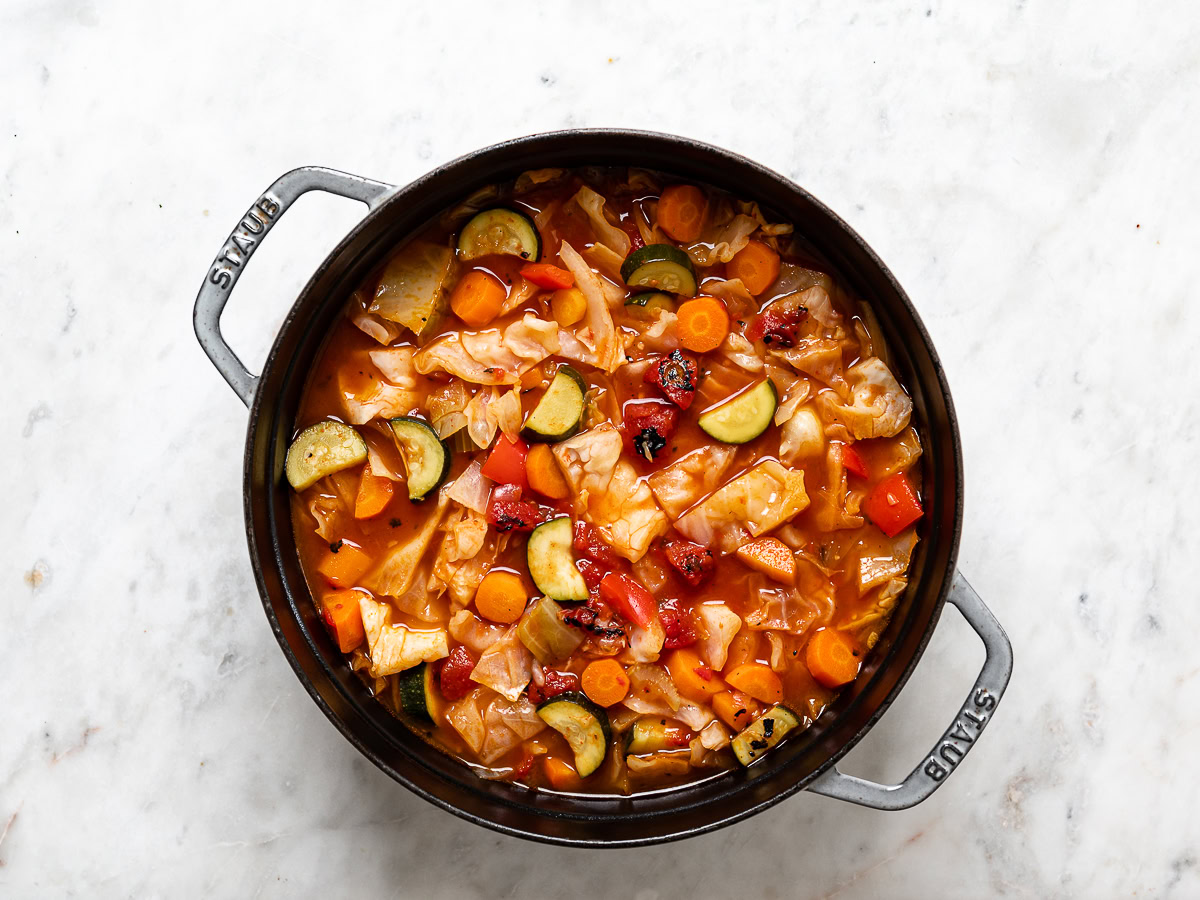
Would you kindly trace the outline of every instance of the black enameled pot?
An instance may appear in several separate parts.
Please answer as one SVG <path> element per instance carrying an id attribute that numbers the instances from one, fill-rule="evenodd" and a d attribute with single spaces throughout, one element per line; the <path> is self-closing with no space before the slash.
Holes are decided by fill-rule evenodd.
<path id="1" fill-rule="evenodd" d="M 664 134 L 609 129 L 554 132 L 505 142 L 461 157 L 400 188 L 323 168 L 301 168 L 283 175 L 254 202 L 214 259 L 195 304 L 195 329 L 203 350 L 250 410 L 244 461 L 245 524 L 251 560 L 268 620 L 288 660 L 314 700 L 351 743 L 392 778 L 449 812 L 498 831 L 544 842 L 609 847 L 663 842 L 709 831 L 758 812 L 802 789 L 881 809 L 901 809 L 921 802 L 944 782 L 989 722 L 1011 675 L 1012 651 L 1003 630 L 955 567 L 962 518 L 963 480 L 960 440 L 948 386 L 932 343 L 908 297 L 880 259 L 848 225 L 800 187 L 750 160 L 709 145 Z M 758 201 L 772 220 L 792 222 L 857 296 L 871 304 L 885 330 L 897 375 L 913 394 L 915 423 L 923 443 L 923 491 L 926 510 L 904 600 L 857 679 L 807 732 L 784 743 L 749 769 L 726 772 L 682 788 L 623 797 L 555 794 L 477 778 L 468 768 L 422 741 L 373 699 L 350 669 L 318 620 L 295 550 L 283 461 L 307 373 L 350 292 L 392 249 L 438 214 L 485 185 L 506 181 L 534 167 L 637 166 L 713 185 L 739 198 Z M 261 375 L 250 374 L 225 343 L 219 328 L 219 317 L 241 272 L 266 234 L 299 196 L 315 189 L 362 201 L 369 213 L 317 267 L 278 332 Z M 879 719 L 912 674 L 948 600 L 959 609 L 986 645 L 986 661 L 959 713 L 936 746 L 900 785 L 880 785 L 840 773 L 835 764 Z"/>

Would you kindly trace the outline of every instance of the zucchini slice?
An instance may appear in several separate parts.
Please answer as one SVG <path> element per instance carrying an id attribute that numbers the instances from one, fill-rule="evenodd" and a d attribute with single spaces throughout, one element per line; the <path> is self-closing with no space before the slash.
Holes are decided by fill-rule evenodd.
<path id="1" fill-rule="evenodd" d="M 487 255 L 512 255 L 531 262 L 537 262 L 541 253 L 541 237 L 533 221 L 526 215 L 510 208 L 498 207 L 477 213 L 464 227 L 458 239 L 458 250 L 461 259 L 469 261 Z"/>
<path id="2" fill-rule="evenodd" d="M 757 438 L 769 427 L 773 419 L 778 400 L 777 390 L 769 377 L 698 417 L 698 424 L 709 436 L 727 444 L 742 444 Z"/>
<path id="3" fill-rule="evenodd" d="M 304 490 L 323 477 L 361 463 L 367 458 L 367 445 L 355 429 L 348 425 L 332 421 L 324 421 L 311 426 L 302 431 L 291 444 L 286 454 L 285 473 L 289 484 L 297 491 Z"/>
<path id="4" fill-rule="evenodd" d="M 433 723 L 438 695 L 434 675 L 434 667 L 427 662 L 423 662 L 418 665 L 401 673 L 398 677 L 396 687 L 400 707 L 409 715 L 424 722 Z"/>
<path id="5" fill-rule="evenodd" d="M 579 372 L 570 366 L 563 365 L 557 371 L 548 388 L 526 421 L 522 433 L 527 440 L 535 442 L 558 442 L 572 437 L 579 431 L 583 415 L 587 386 Z"/>
<path id="6" fill-rule="evenodd" d="M 657 310 L 665 310 L 671 312 L 675 311 L 675 304 L 670 295 L 660 291 L 651 291 L 634 295 L 625 302 L 626 311 L 638 318 L 649 319 L 655 316 Z"/>
<path id="7" fill-rule="evenodd" d="M 538 716 L 549 726 L 563 735 L 574 754 L 576 770 L 581 777 L 587 777 L 597 770 L 604 761 L 611 738 L 611 730 L 606 712 L 586 698 L 581 692 L 572 691 L 556 695 L 540 704 L 537 709 Z"/>
<path id="8" fill-rule="evenodd" d="M 659 717 L 637 719 L 632 725 L 626 738 L 626 752 L 631 755 L 653 753 L 665 750 L 678 750 L 687 748 L 687 733 L 682 725 L 674 721 Z"/>
<path id="9" fill-rule="evenodd" d="M 665 291 L 687 297 L 695 296 L 697 289 L 697 283 L 692 262 L 685 252 L 670 244 L 650 244 L 632 252 L 626 259 L 621 268 L 621 276 L 629 287 Z"/>
<path id="10" fill-rule="evenodd" d="M 441 485 L 449 473 L 452 455 L 449 449 L 427 422 L 413 417 L 399 417 L 391 420 L 390 425 L 396 443 L 401 452 L 407 474 L 409 499 L 414 502 L 420 502 Z"/>
<path id="11" fill-rule="evenodd" d="M 744 766 L 748 766 L 772 747 L 779 743 L 786 734 L 800 726 L 800 720 L 791 710 L 782 705 L 776 705 L 732 739 L 731 745 L 737 759 Z"/>
<path id="12" fill-rule="evenodd" d="M 533 581 L 543 595 L 557 601 L 583 601 L 589 599 L 588 587 L 575 563 L 573 548 L 573 527 L 570 517 L 559 517 L 536 527 L 530 534 L 527 543 L 527 564 Z"/>

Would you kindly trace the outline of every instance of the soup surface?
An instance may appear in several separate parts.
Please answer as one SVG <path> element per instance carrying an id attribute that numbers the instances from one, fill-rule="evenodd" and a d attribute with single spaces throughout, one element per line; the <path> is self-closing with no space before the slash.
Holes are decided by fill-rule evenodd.
<path id="1" fill-rule="evenodd" d="M 787 223 L 772 222 L 752 203 L 645 170 L 535 171 L 469 199 L 404 244 L 350 298 L 308 380 L 287 462 L 298 554 L 330 635 L 379 700 L 414 729 L 485 776 L 549 790 L 626 793 L 672 785 L 757 760 L 816 719 L 839 689 L 853 680 L 903 594 L 920 516 L 918 443 L 909 396 L 889 368 L 887 350 L 870 309 L 848 296 Z"/>

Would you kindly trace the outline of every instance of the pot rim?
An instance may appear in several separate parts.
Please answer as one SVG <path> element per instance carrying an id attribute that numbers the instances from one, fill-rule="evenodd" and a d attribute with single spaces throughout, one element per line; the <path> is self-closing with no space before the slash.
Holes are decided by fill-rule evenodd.
<path id="1" fill-rule="evenodd" d="M 392 779 L 438 807 L 462 819 L 507 835 L 561 846 L 630 847 L 665 843 L 715 831 L 768 809 L 805 788 L 829 770 L 865 737 L 904 689 L 932 637 L 953 584 L 962 526 L 964 482 L 961 439 L 950 389 L 938 353 L 912 301 L 884 262 L 857 232 L 824 203 L 780 173 L 739 154 L 689 138 L 653 131 L 617 128 L 585 128 L 543 132 L 502 141 L 459 156 L 398 187 L 354 225 L 320 263 L 299 293 L 276 335 L 262 369 L 263 374 L 288 361 L 279 359 L 282 341 L 314 286 L 354 240 L 373 227 L 392 208 L 459 168 L 514 149 L 529 148 L 550 141 L 584 141 L 597 138 L 617 138 L 670 145 L 699 152 L 725 167 L 747 169 L 809 204 L 847 237 L 886 283 L 916 331 L 936 373 L 937 389 L 945 408 L 948 434 L 942 436 L 943 449 L 953 462 L 953 484 L 939 487 L 953 492 L 953 523 L 940 539 L 947 543 L 941 588 L 915 650 L 882 701 L 857 730 L 809 774 L 760 801 L 728 814 L 718 811 L 707 822 L 656 836 L 602 840 L 540 833 L 477 815 L 426 790 L 360 738 L 317 688 L 286 637 L 274 609 L 264 571 L 276 561 L 260 557 L 256 542 L 251 475 L 257 423 L 267 401 L 262 390 L 256 389 L 250 406 L 243 462 L 243 492 L 246 535 L 255 579 L 268 621 L 287 660 L 318 707 L 352 745 Z M 498 801 L 522 812 L 559 820 L 604 818 L 617 824 L 626 819 L 627 813 L 563 814 L 505 800 Z M 663 811 L 639 812 L 637 817 L 650 819 L 712 806 L 714 800 L 748 790 L 748 783 L 720 792 L 718 796 Z M 308 632 L 301 627 L 306 642 L 331 677 Z M 484 796 L 465 778 L 457 787 Z M 717 781 L 723 773 L 687 785 L 691 787 Z M 863 698 L 859 695 L 839 715 L 844 715 Z M 328 680 L 349 701 L 337 679 Z M 872 679 L 889 667 L 882 661 Z M 670 169 L 656 164 L 651 168 L 671 174 Z M 279 542 L 271 538 L 275 554 L 280 551 Z M 726 190 L 724 185 L 709 178 L 704 180 Z M 486 184 L 504 180 L 498 173 Z M 487 802 L 497 802 L 496 796 L 486 795 Z M 410 756 L 409 764 L 422 765 Z"/>

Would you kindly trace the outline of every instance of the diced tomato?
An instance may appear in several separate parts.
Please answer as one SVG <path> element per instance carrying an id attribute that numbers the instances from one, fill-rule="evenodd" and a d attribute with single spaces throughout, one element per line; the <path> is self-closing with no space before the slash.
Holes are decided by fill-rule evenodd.
<path id="1" fill-rule="evenodd" d="M 680 351 L 676 350 L 648 368 L 644 376 L 645 383 L 657 385 L 664 395 L 681 409 L 686 410 L 690 405 L 695 395 L 698 379 L 698 371 L 696 361 Z"/>
<path id="2" fill-rule="evenodd" d="M 690 732 L 682 729 L 671 729 L 667 734 L 666 741 L 669 746 L 676 747 L 689 746 L 692 736 Z"/>
<path id="3" fill-rule="evenodd" d="M 841 444 L 841 456 L 843 465 L 846 471 L 863 478 L 869 478 L 869 473 L 867 467 L 861 456 L 857 452 L 850 444 Z"/>
<path id="4" fill-rule="evenodd" d="M 635 223 L 634 223 L 631 218 L 622 223 L 622 228 L 630 239 L 630 252 L 636 251 L 646 245 Z"/>
<path id="5" fill-rule="evenodd" d="M 692 621 L 690 611 L 682 607 L 679 600 L 669 599 L 660 602 L 658 608 L 658 617 L 663 626 L 666 637 L 664 643 L 664 649 L 672 649 L 689 646 L 695 643 L 699 637 Z"/>
<path id="6" fill-rule="evenodd" d="M 521 779 L 527 777 L 532 770 L 535 759 L 535 757 L 526 750 L 521 760 L 512 770 L 511 777 L 517 779 Z"/>
<path id="7" fill-rule="evenodd" d="M 644 628 L 653 620 L 657 613 L 656 603 L 651 593 L 631 576 L 616 572 L 609 572 L 600 583 L 600 597 L 624 618 Z"/>
<path id="8" fill-rule="evenodd" d="M 677 407 L 653 400 L 627 402 L 623 409 L 623 421 L 622 430 L 627 448 L 633 455 L 652 462 L 667 446 L 674 434 L 678 424 L 679 411 Z"/>
<path id="9" fill-rule="evenodd" d="M 546 520 L 546 511 L 533 502 L 522 500 L 522 488 L 514 484 L 498 484 L 492 490 L 487 509 L 487 522 L 501 532 L 510 531 L 528 532 Z"/>
<path id="10" fill-rule="evenodd" d="M 536 704 L 565 692 L 579 690 L 580 682 L 579 676 L 571 672 L 564 672 L 551 669 L 544 669 L 543 684 L 540 686 L 530 683 L 528 690 L 528 696 L 531 702 Z"/>
<path id="11" fill-rule="evenodd" d="M 595 528 L 582 520 L 575 520 L 573 528 L 573 548 L 577 554 L 598 564 L 608 571 L 620 565 L 621 559 L 610 546 L 603 539 Z"/>
<path id="12" fill-rule="evenodd" d="M 746 331 L 746 337 L 753 341 L 761 339 L 765 344 L 783 347 L 791 347 L 795 345 L 799 328 L 808 315 L 807 309 L 801 306 L 786 310 L 774 310 L 769 308 L 758 316 Z"/>
<path id="13" fill-rule="evenodd" d="M 664 544 L 664 552 L 669 562 L 691 586 L 698 586 L 715 568 L 715 559 L 711 551 L 701 545 L 682 539 L 675 539 Z"/>
<path id="14" fill-rule="evenodd" d="M 574 277 L 571 272 L 547 263 L 532 263 L 521 267 L 520 275 L 539 287 L 549 290 L 569 288 L 574 285 Z"/>
<path id="15" fill-rule="evenodd" d="M 870 492 L 863 503 L 862 509 L 872 522 L 889 537 L 893 537 L 917 520 L 923 515 L 923 509 L 917 496 L 905 474 L 901 472 L 892 475 L 879 482 Z"/>
<path id="16" fill-rule="evenodd" d="M 485 477 L 501 484 L 519 485 L 524 490 L 528 488 L 526 473 L 526 459 L 528 452 L 528 446 L 521 438 L 511 439 L 500 433 L 481 471 Z"/>
<path id="17" fill-rule="evenodd" d="M 439 676 L 439 687 L 443 697 L 450 701 L 461 699 L 475 687 L 475 683 L 469 677 L 476 665 L 476 660 L 468 649 L 462 645 L 457 645 L 443 662 Z"/>
<path id="18" fill-rule="evenodd" d="M 702 663 L 701 665 L 692 669 L 695 673 L 702 681 L 711 682 L 713 677 L 713 671 L 706 663 Z"/>
<path id="19" fill-rule="evenodd" d="M 588 558 L 576 559 L 576 568 L 580 571 L 589 590 L 597 588 L 608 570 L 600 564 Z"/>

